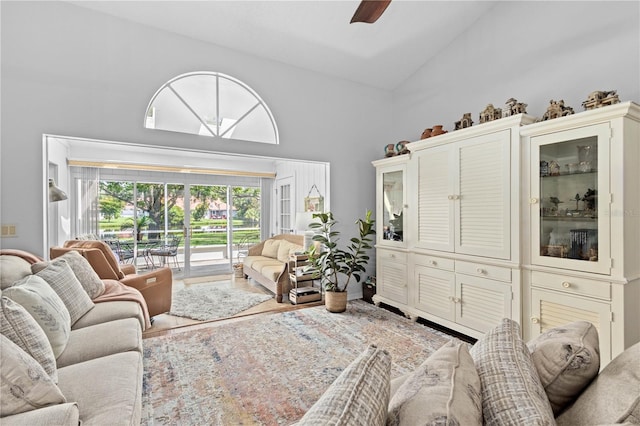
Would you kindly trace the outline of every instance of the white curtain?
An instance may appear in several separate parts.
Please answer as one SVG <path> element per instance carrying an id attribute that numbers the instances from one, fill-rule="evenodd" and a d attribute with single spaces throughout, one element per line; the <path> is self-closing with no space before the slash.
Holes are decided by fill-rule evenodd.
<path id="1" fill-rule="evenodd" d="M 72 168 L 72 174 L 74 177 L 74 187 L 75 193 L 73 199 L 75 200 L 74 213 L 72 216 L 74 225 L 74 231 L 73 236 L 76 238 L 85 238 L 89 235 L 93 235 L 99 238 L 99 194 L 100 172 L 99 168 L 83 167 Z"/>

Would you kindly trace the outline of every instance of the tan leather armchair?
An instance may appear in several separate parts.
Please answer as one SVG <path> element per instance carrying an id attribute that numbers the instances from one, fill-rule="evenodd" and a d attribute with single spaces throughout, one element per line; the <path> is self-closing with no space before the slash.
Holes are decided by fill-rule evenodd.
<path id="1" fill-rule="evenodd" d="M 104 241 L 90 240 L 69 240 L 64 243 L 62 247 L 50 247 L 50 254 L 51 260 L 71 250 L 77 251 L 87 259 L 101 279 L 112 279 L 117 280 L 128 286 L 135 288 L 142 294 L 148 307 L 149 315 L 153 316 L 170 311 L 172 299 L 172 285 L 173 279 L 171 269 L 167 267 L 158 269 L 141 274 L 137 274 L 134 264 L 120 264 L 109 246 Z"/>

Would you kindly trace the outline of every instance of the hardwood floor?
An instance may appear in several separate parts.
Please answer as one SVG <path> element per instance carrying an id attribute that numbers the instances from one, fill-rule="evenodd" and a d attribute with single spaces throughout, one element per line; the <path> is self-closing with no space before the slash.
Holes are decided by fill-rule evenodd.
<path id="1" fill-rule="evenodd" d="M 315 306 L 322 304 L 324 302 L 317 302 L 298 305 L 293 305 L 286 299 L 281 303 L 277 303 L 274 297 L 266 301 L 237 314 L 230 318 L 221 319 L 210 321 L 200 321 L 182 317 L 167 314 L 163 314 L 155 316 L 152 326 L 143 332 L 143 338 L 156 337 L 162 335 L 191 330 L 200 326 L 210 326 L 214 323 L 218 324 L 222 324 L 252 315 L 281 312 Z M 219 285 L 238 288 L 248 291 L 259 293 L 271 294 L 268 290 L 251 280 L 236 277 L 232 275 L 220 275 L 187 279 L 174 279 L 173 287 L 174 291 L 178 291 L 183 288 L 216 281 L 220 281 Z"/>

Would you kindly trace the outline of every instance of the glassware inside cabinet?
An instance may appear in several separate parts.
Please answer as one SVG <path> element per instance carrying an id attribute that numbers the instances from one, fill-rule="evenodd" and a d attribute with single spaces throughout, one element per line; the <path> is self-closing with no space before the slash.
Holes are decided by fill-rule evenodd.
<path id="1" fill-rule="evenodd" d="M 540 256 L 559 257 L 588 261 L 598 261 L 598 167 L 597 160 L 598 138 L 595 136 L 550 144 L 540 145 Z"/>
<path id="2" fill-rule="evenodd" d="M 403 182 L 403 171 L 395 171 L 383 173 L 382 187 L 383 195 L 383 240 L 403 241 L 403 210 L 404 202 L 403 197 L 404 193 Z"/>

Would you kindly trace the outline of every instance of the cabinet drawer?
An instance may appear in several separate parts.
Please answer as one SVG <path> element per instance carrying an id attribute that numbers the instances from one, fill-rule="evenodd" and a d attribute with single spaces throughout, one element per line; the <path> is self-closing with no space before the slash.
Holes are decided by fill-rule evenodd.
<path id="1" fill-rule="evenodd" d="M 586 279 L 535 271 L 533 270 L 531 286 L 561 291 L 568 293 L 595 297 L 607 300 L 611 300 L 611 284 L 609 283 Z"/>
<path id="2" fill-rule="evenodd" d="M 459 273 L 491 279 L 507 282 L 511 282 L 512 279 L 511 274 L 511 269 L 507 268 L 471 262 L 459 261 L 455 261 L 455 271 Z"/>
<path id="3" fill-rule="evenodd" d="M 394 251 L 390 250 L 378 249 L 376 255 L 377 261 L 397 262 L 398 263 L 407 264 L 407 253 Z"/>
<path id="4" fill-rule="evenodd" d="M 415 264 L 418 265 L 434 268 L 446 270 L 450 271 L 454 271 L 454 260 L 450 259 L 433 256 L 425 255 L 415 255 Z"/>

